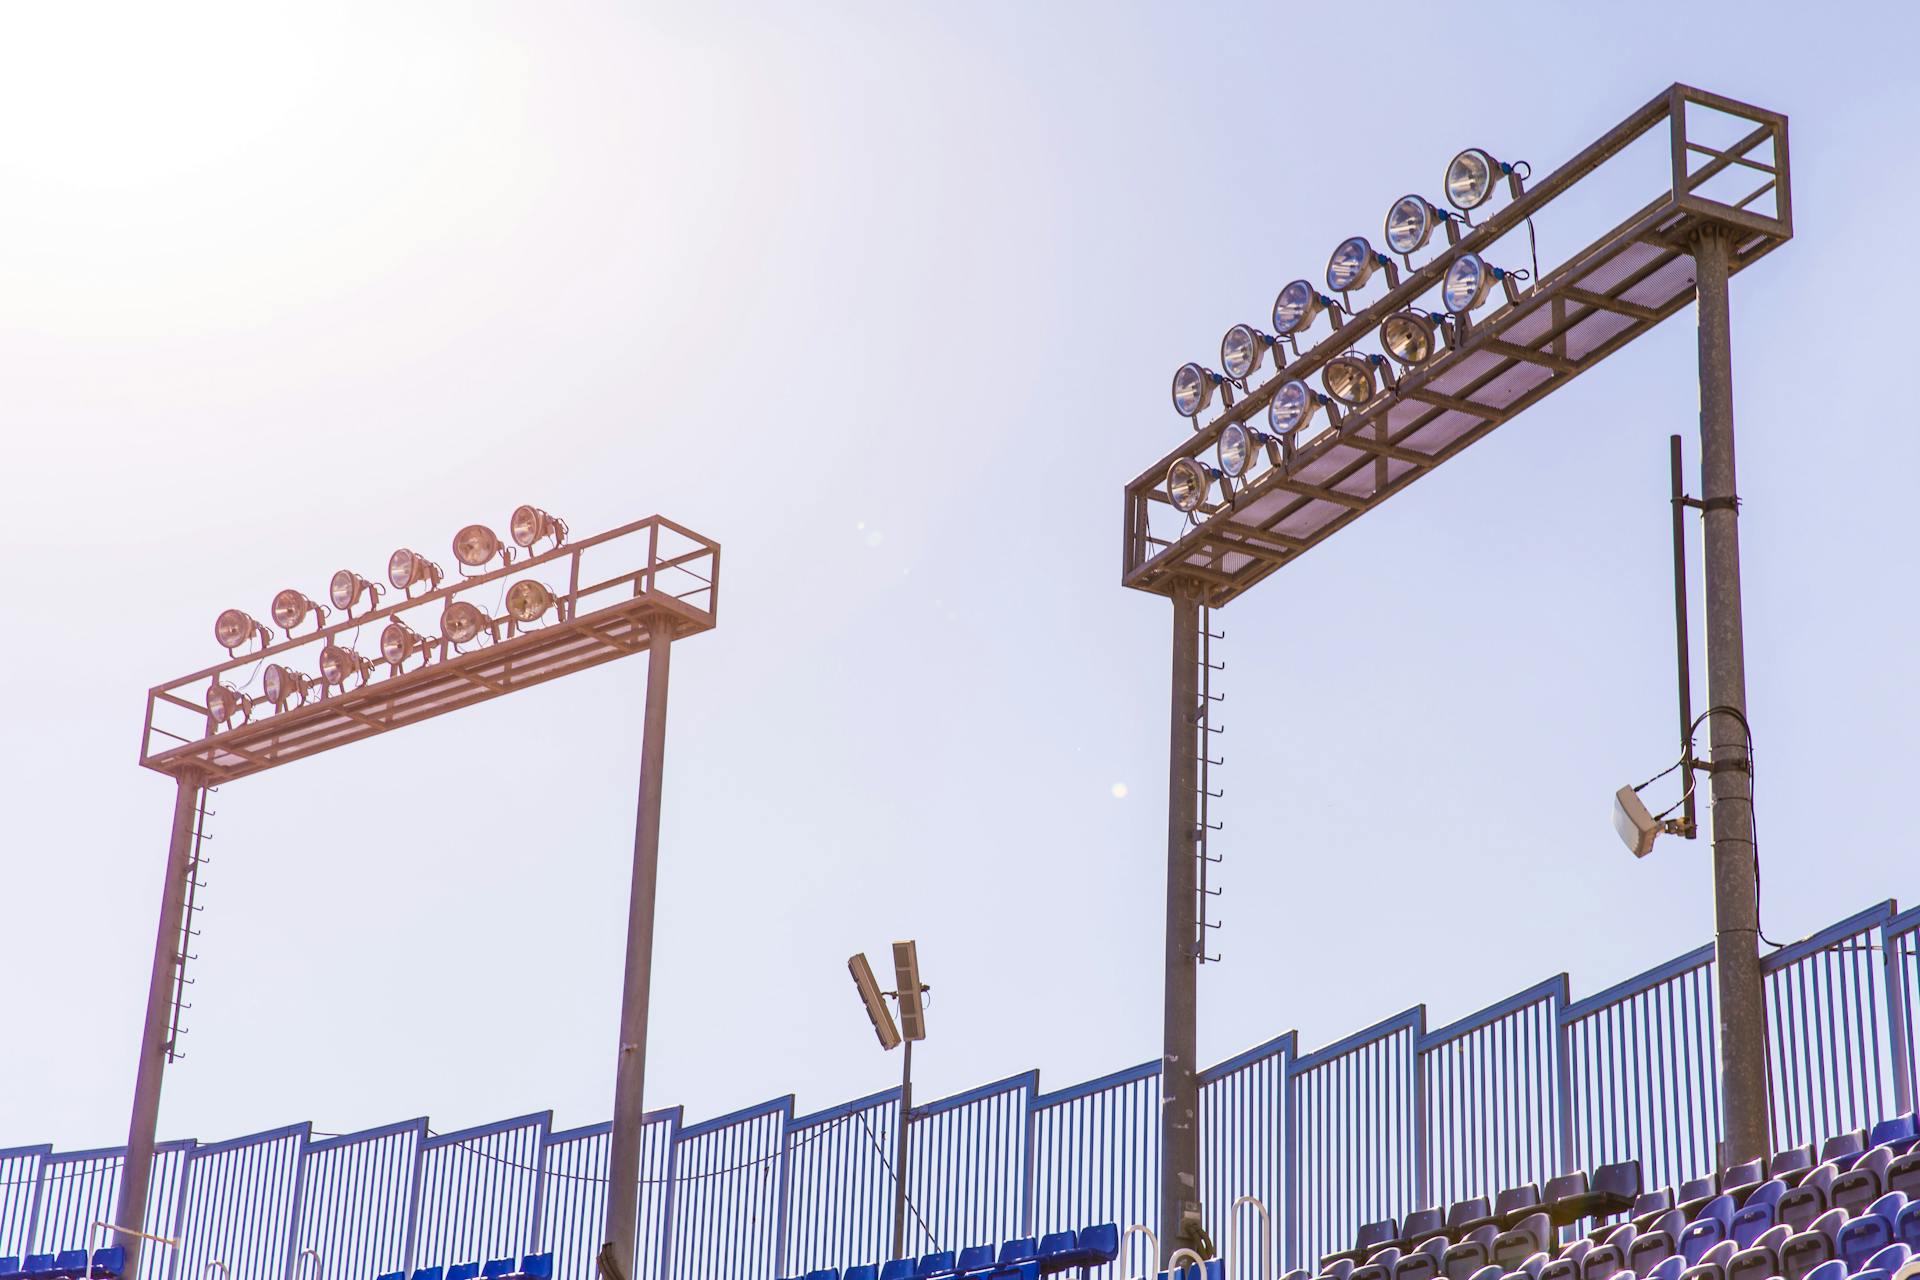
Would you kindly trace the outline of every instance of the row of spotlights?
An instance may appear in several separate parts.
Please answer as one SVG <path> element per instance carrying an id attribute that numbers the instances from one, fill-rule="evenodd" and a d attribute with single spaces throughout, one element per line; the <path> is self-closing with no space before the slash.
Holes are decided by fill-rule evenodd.
<path id="1" fill-rule="evenodd" d="M 267 664 L 262 671 L 262 699 L 276 711 L 304 705 L 322 689 L 345 688 L 351 681 L 363 686 L 373 678 L 377 661 L 342 645 L 330 642 L 320 650 L 318 677 L 310 676 L 278 663 Z M 397 619 L 386 624 L 380 636 L 381 657 L 397 675 L 415 656 L 429 662 L 435 642 Z M 495 620 L 469 601 L 451 601 L 441 616 L 441 639 L 457 647 L 494 634 Z M 546 584 L 530 578 L 514 582 L 504 597 L 508 616 L 519 625 L 536 622 L 559 607 L 559 600 Z M 216 680 L 207 693 L 206 708 L 216 728 L 249 717 L 255 701 L 233 686 Z"/>
<path id="2" fill-rule="evenodd" d="M 392 588 L 410 597 L 417 585 L 429 592 L 438 589 L 444 577 L 441 567 L 413 549 L 401 548 L 388 557 L 387 579 Z M 545 539 L 557 547 L 566 543 L 567 523 L 532 505 L 521 505 L 510 515 L 509 533 L 515 546 L 529 551 Z M 452 543 L 456 561 L 465 568 L 482 569 L 497 557 L 503 566 L 510 563 L 514 554 L 487 525 L 473 524 L 460 529 Z M 271 630 L 240 609 L 227 609 L 218 615 L 214 630 L 216 641 L 231 654 L 255 639 L 263 649 L 273 643 Z M 272 621 L 289 637 L 310 616 L 321 626 L 330 610 L 292 587 L 274 595 L 269 611 Z M 369 608 L 377 605 L 384 589 L 348 568 L 332 574 L 328 593 L 332 606 L 352 617 L 355 606 L 365 599 Z"/>

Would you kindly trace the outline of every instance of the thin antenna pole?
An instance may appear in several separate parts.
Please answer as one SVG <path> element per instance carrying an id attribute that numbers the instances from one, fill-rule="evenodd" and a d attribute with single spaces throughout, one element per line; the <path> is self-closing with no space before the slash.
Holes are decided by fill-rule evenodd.
<path id="1" fill-rule="evenodd" d="M 901 1090 L 901 1101 L 896 1153 L 893 1243 L 891 1257 L 898 1259 L 905 1257 L 905 1234 L 909 1145 L 909 1127 L 912 1104 L 912 1080 L 911 1065 L 913 1040 L 903 1040 L 903 1066 Z"/>
<path id="2" fill-rule="evenodd" d="M 1676 433 L 1670 437 L 1670 455 L 1676 644 L 1680 743 L 1683 774 L 1683 815 L 1687 839 L 1697 838 L 1697 831 L 1691 734 L 1693 719 L 1691 708 L 1690 647 L 1687 601 L 1688 586 L 1685 519 L 1686 503 L 1683 472 L 1682 437 Z"/>

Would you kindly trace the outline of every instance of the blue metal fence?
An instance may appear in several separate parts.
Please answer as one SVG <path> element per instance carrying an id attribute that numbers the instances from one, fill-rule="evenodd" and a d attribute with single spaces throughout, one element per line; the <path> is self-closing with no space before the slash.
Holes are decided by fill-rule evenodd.
<path id="1" fill-rule="evenodd" d="M 1649 1185 L 1675 1182 L 1713 1168 L 1720 1133 L 1713 949 L 1708 945 L 1578 1001 L 1560 974 L 1449 1026 L 1428 1030 L 1422 1006 L 1305 1054 L 1291 1031 L 1198 1074 L 1202 1197 L 1218 1244 L 1238 1243 L 1229 1280 L 1252 1280 L 1348 1244 L 1359 1224 L 1617 1159 L 1639 1158 Z M 555 1132 L 541 1113 L 441 1135 L 420 1119 L 352 1135 L 314 1135 L 303 1125 L 204 1146 L 179 1141 L 158 1148 L 146 1230 L 181 1241 L 143 1250 L 142 1280 L 198 1280 L 216 1260 L 237 1280 L 362 1280 L 420 1266 L 552 1250 L 557 1280 L 591 1280 L 604 1225 L 609 1125 Z M 760 1280 L 880 1258 L 891 1244 L 899 1091 L 891 1090 L 797 1119 L 789 1097 L 688 1126 L 677 1108 L 649 1114 L 644 1135 L 635 1280 Z M 1161 1095 L 1158 1061 L 1045 1094 L 1034 1071 L 912 1108 L 910 1129 L 908 1240 L 913 1251 L 945 1249 L 1109 1221 L 1152 1224 L 1157 1216 Z M 1920 1090 L 1920 911 L 1881 903 L 1765 958 L 1773 1145 L 1807 1143 L 1911 1109 Z M 123 1157 L 119 1148 L 65 1153 L 38 1146 L 0 1149 L 0 1257 L 87 1247 L 112 1208 Z M 1260 1213 L 1241 1197 L 1256 1199 L 1274 1217 L 1277 1258 L 1260 1257 Z M 1143 1239 L 1136 1237 L 1108 1280 L 1149 1270 Z"/>

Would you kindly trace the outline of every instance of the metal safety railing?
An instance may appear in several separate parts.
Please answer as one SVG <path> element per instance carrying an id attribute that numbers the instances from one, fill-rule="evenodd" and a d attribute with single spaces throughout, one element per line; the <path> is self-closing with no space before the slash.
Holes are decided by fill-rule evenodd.
<path id="1" fill-rule="evenodd" d="M 1428 1030 L 1421 1005 L 1311 1052 L 1290 1032 L 1198 1073 L 1202 1198 L 1213 1239 L 1225 1242 L 1228 1280 L 1262 1280 L 1348 1244 L 1361 1223 L 1617 1159 L 1639 1158 L 1649 1186 L 1674 1182 L 1712 1169 L 1720 1134 L 1712 947 L 1704 946 L 1577 1001 L 1560 974 L 1446 1026 Z M 422 1118 L 348 1135 L 317 1134 L 303 1124 L 211 1144 L 168 1142 L 156 1148 L 145 1236 L 178 1243 L 141 1252 L 140 1280 L 193 1280 L 222 1269 L 247 1280 L 326 1276 L 346 1280 L 487 1257 L 553 1252 L 555 1280 L 590 1280 L 604 1229 L 609 1126 L 555 1131 L 544 1113 L 439 1135 Z M 649 1114 L 644 1131 L 635 1280 L 761 1280 L 878 1258 L 889 1238 L 897 1089 L 803 1116 L 785 1097 L 693 1125 L 676 1108 Z M 1161 1096 L 1158 1060 L 1048 1093 L 1032 1071 L 912 1109 L 907 1177 L 910 1239 L 924 1252 L 1109 1222 L 1145 1224 L 1157 1217 Z M 1885 901 L 1765 958 L 1773 1146 L 1813 1141 L 1911 1109 L 1919 1094 L 1920 914 Z M 0 1257 L 93 1246 L 95 1226 L 109 1221 L 124 1155 L 118 1148 L 59 1153 L 44 1145 L 0 1149 Z M 1158 1240 L 1136 1225 L 1102 1280 L 1159 1270 Z"/>

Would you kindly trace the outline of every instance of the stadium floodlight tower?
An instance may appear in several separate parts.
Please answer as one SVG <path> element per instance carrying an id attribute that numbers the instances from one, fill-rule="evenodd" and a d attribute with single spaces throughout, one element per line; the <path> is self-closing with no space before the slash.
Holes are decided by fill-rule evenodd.
<path id="1" fill-rule="evenodd" d="M 292 588 L 273 596 L 269 615 L 283 637 L 237 608 L 219 614 L 214 633 L 228 660 L 149 690 L 140 763 L 175 779 L 177 792 L 125 1159 L 114 1218 L 130 1276 L 138 1273 L 162 1076 L 177 1051 L 206 789 L 630 655 L 649 655 L 609 1171 L 605 1250 L 625 1275 L 631 1275 L 637 1219 L 643 1089 L 671 642 L 716 626 L 720 551 L 719 544 L 657 515 L 583 539 L 570 539 L 565 522 L 529 505 L 511 513 L 508 542 L 484 524 L 466 525 L 453 539 L 454 575 L 409 547 L 391 554 L 384 588 L 347 568 L 332 574 L 326 606 Z M 378 653 L 361 653 L 355 645 L 360 635 L 377 638 Z"/>
<path id="2" fill-rule="evenodd" d="M 909 1129 L 912 1105 L 912 1044 L 925 1038 L 924 994 L 931 989 L 921 982 L 915 941 L 910 940 L 893 943 L 897 989 L 882 992 L 864 952 L 849 958 L 848 967 L 884 1052 L 904 1045 L 900 1106 L 894 1172 L 892 1259 L 904 1258 L 909 1156 Z M 898 1028 L 885 1002 L 890 997 L 898 1003 L 900 1015 Z"/>
<path id="3" fill-rule="evenodd" d="M 1342 243 L 1328 262 L 1325 291 L 1303 279 L 1285 286 L 1273 307 L 1273 335 L 1237 324 L 1222 345 L 1223 374 L 1189 363 L 1174 376 L 1173 402 L 1193 430 L 1125 488 L 1123 585 L 1171 598 L 1174 620 L 1164 1024 L 1161 1237 L 1168 1252 L 1189 1241 L 1201 1223 L 1195 1068 L 1195 965 L 1204 953 L 1195 873 L 1201 708 L 1198 649 L 1202 610 L 1221 607 L 1669 316 L 1697 302 L 1709 698 L 1715 709 L 1710 775 L 1712 779 L 1724 1161 L 1747 1161 L 1767 1151 L 1763 997 L 1759 966 L 1739 581 L 1728 279 L 1792 237 L 1786 117 L 1676 83 L 1538 182 L 1528 166 L 1470 147 L 1446 167 L 1442 204 L 1409 194 L 1392 203 L 1383 231 L 1391 257 L 1359 236 Z M 1561 209 L 1578 219 L 1623 183 L 1631 198 L 1618 224 L 1544 274 L 1532 259 L 1536 217 L 1547 227 L 1556 202 L 1594 174 L 1613 174 Z M 1271 375 L 1255 384 L 1265 355 L 1272 354 Z"/>

